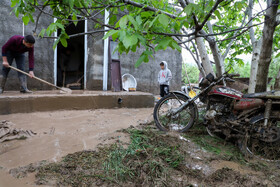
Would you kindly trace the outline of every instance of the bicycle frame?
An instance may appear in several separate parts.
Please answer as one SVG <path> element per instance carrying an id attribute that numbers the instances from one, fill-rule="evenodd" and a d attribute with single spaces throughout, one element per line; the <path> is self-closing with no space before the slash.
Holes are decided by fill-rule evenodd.
<path id="1" fill-rule="evenodd" d="M 224 76 L 220 76 L 222 77 L 218 78 L 218 80 L 211 83 L 210 84 L 209 86 L 205 88 L 198 94 L 194 97 L 190 99 L 183 104 L 179 107 L 176 109 L 170 111 L 172 115 L 175 115 L 180 112 L 190 104 L 191 104 L 191 103 L 196 105 L 194 101 L 198 98 L 200 97 L 198 96 L 205 94 L 203 93 L 207 92 L 208 89 L 211 88 L 216 85 L 220 82 L 224 80 L 225 78 Z"/>

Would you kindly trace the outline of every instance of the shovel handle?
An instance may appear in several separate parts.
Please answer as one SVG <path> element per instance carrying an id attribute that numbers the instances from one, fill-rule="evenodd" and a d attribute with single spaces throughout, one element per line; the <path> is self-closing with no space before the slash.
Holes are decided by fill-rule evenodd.
<path id="1" fill-rule="evenodd" d="M 63 90 L 63 89 L 53 84 L 46 81 L 35 76 L 33 78 L 44 83 L 54 87 L 58 89 Z M 29 74 L 23 71 L 12 66 L 9 66 L 9 68 L 10 68 L 24 74 L 28 76 L 29 76 Z"/>

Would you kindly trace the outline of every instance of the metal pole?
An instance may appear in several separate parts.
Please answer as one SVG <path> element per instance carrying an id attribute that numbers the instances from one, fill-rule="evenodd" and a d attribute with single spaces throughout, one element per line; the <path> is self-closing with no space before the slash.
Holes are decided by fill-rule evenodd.
<path id="1" fill-rule="evenodd" d="M 107 91 L 107 87 L 108 75 L 108 50 L 109 42 L 109 38 L 108 38 L 104 40 L 104 50 L 103 67 L 103 90 L 106 91 Z M 105 21 L 104 20 L 105 24 L 108 24 L 109 18 L 109 13 L 105 8 L 105 19 L 104 17 Z M 106 30 L 109 28 L 105 27 L 105 31 Z M 104 34 L 105 35 L 107 32 L 104 33 Z"/>
<path id="2" fill-rule="evenodd" d="M 58 86 L 57 85 L 57 45 L 54 51 L 54 85 Z M 54 36 L 56 39 L 57 37 L 57 31 L 55 31 Z M 54 18 L 54 22 L 56 22 L 56 20 L 58 19 Z M 57 39 L 54 40 L 54 41 L 55 42 Z"/>
<path id="3" fill-rule="evenodd" d="M 23 27 L 23 36 L 25 36 L 25 32 L 24 23 L 22 23 Z"/>
<path id="4" fill-rule="evenodd" d="M 88 53 L 88 45 L 87 34 L 86 34 L 84 36 L 84 90 L 86 89 L 87 77 L 87 69 Z M 87 18 L 85 21 L 85 29 L 84 27 L 85 33 L 87 32 Z"/>

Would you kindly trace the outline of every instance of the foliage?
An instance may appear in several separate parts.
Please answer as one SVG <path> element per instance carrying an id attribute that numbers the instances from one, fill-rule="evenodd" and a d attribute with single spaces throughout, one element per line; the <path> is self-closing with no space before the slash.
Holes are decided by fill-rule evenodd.
<path id="1" fill-rule="evenodd" d="M 55 23 L 51 23 L 48 27 L 41 30 L 39 37 L 50 36 L 58 29 L 62 30 L 53 47 L 60 41 L 65 48 L 67 45 L 67 40 L 69 37 L 64 28 L 71 22 L 77 23 L 80 20 L 87 19 L 95 23 L 95 29 L 105 27 L 103 17 L 105 9 L 110 12 L 109 23 L 107 27 L 111 29 L 105 36 L 104 39 L 110 36 L 115 40 L 118 39 L 119 43 L 117 49 L 120 53 L 132 51 L 135 52 L 138 47 L 142 46 L 146 49 L 141 55 L 135 65 L 138 66 L 143 62 L 148 62 L 150 57 L 156 52 L 160 50 L 164 50 L 168 47 L 181 51 L 179 41 L 174 37 L 183 34 L 182 29 L 195 29 L 194 36 L 200 29 L 205 28 L 203 24 L 208 20 L 212 20 L 219 24 L 224 24 L 223 29 L 215 28 L 213 32 L 219 32 L 230 31 L 221 37 L 230 37 L 233 35 L 230 29 L 236 28 L 243 16 L 237 12 L 244 11 L 247 5 L 245 0 L 217 0 L 198 0 L 195 4 L 189 3 L 186 7 L 182 7 L 177 0 L 172 3 L 167 0 L 136 0 L 132 1 L 120 0 L 67 0 L 55 1 L 43 0 L 39 1 L 35 0 L 11 0 L 11 5 L 14 9 L 15 16 L 22 15 L 23 23 L 28 24 L 31 20 L 33 23 L 36 16 L 36 23 L 41 15 L 50 15 L 57 20 Z M 227 41 L 220 45 L 222 49 L 227 45 Z M 248 44 L 248 40 L 241 39 L 242 43 Z M 239 47 L 237 53 L 242 52 Z M 218 2 L 217 7 L 213 6 Z M 248 46 L 243 48 L 249 48 Z"/>
<path id="2" fill-rule="evenodd" d="M 231 68 L 230 73 L 236 73 L 240 74 L 240 77 L 250 77 L 250 68 L 251 66 L 249 62 L 246 62 L 246 64 L 243 60 L 239 59 L 238 58 L 237 62 L 232 62 L 226 61 L 225 66 L 227 70 Z M 274 85 L 275 81 L 275 79 L 279 70 L 280 64 L 280 59 L 275 57 L 274 57 L 269 67 L 269 73 L 268 77 L 273 79 L 269 82 L 269 86 L 270 86 Z"/>
<path id="3" fill-rule="evenodd" d="M 230 40 L 224 40 L 222 39 L 228 38 L 232 38 L 233 42 L 229 53 L 226 60 L 230 62 L 235 62 L 238 60 L 237 56 L 241 54 L 250 54 L 252 51 L 252 45 L 251 45 L 249 33 L 247 32 L 242 33 L 244 29 L 239 29 L 243 22 L 245 23 L 247 17 L 246 15 L 248 11 L 248 0 L 241 0 L 239 1 L 235 1 L 235 3 L 228 3 L 223 6 L 219 9 L 222 16 L 218 19 L 216 19 L 213 25 L 213 29 L 214 33 L 221 33 L 225 32 L 226 34 L 214 36 L 217 41 L 221 40 L 224 41 L 217 42 L 219 49 L 224 54 L 228 46 L 232 41 Z M 260 23 L 260 17 L 256 17 L 253 21 L 253 23 Z M 256 31 L 256 37 L 259 38 L 261 33 Z M 227 32 L 230 30 L 234 30 L 233 32 Z"/>
<path id="4" fill-rule="evenodd" d="M 188 84 L 189 83 L 188 80 L 186 73 L 187 73 L 190 81 L 190 83 L 198 83 L 199 79 L 199 70 L 196 65 L 188 64 L 183 64 L 182 69 L 182 81 L 184 84 Z"/>
<path id="5" fill-rule="evenodd" d="M 268 77 L 273 79 L 271 81 L 270 83 L 269 81 L 269 85 L 273 90 L 274 83 L 275 85 L 275 80 L 277 76 L 280 66 L 280 61 L 279 56 L 278 58 L 274 58 L 271 63 L 269 67 L 269 72 Z"/>

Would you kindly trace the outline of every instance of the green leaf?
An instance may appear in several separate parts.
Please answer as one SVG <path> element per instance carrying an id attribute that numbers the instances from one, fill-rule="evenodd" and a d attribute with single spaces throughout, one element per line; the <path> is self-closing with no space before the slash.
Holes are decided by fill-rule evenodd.
<path id="1" fill-rule="evenodd" d="M 114 25 L 117 20 L 117 16 L 116 15 L 112 15 L 110 18 L 109 23 L 110 25 Z"/>
<path id="2" fill-rule="evenodd" d="M 123 16 L 119 21 L 119 25 L 121 29 L 126 29 L 127 28 L 127 24 L 128 20 L 127 15 Z"/>
<path id="3" fill-rule="evenodd" d="M 146 11 L 141 13 L 141 17 L 146 18 L 152 17 L 151 16 L 155 13 L 150 11 Z"/>
<path id="4" fill-rule="evenodd" d="M 145 45 L 146 41 L 145 37 L 144 37 L 141 35 L 137 33 L 135 34 L 140 42 L 144 45 Z"/>
<path id="5" fill-rule="evenodd" d="M 72 10 L 74 6 L 74 0 L 68 0 L 69 5 Z"/>
<path id="6" fill-rule="evenodd" d="M 280 57 L 280 53 L 279 53 L 274 57 L 276 58 Z"/>
<path id="7" fill-rule="evenodd" d="M 138 24 L 132 16 L 128 15 L 128 19 L 133 25 L 136 30 L 140 29 L 139 28 L 139 25 Z"/>
<path id="8" fill-rule="evenodd" d="M 219 11 L 217 10 L 215 10 L 214 13 L 218 18 L 219 19 L 221 19 L 221 16 Z"/>
<path id="9" fill-rule="evenodd" d="M 19 4 L 19 0 L 11 0 L 11 6 L 12 8 L 15 7 L 18 2 Z"/>
<path id="10" fill-rule="evenodd" d="M 185 12 L 187 16 L 191 15 L 192 11 L 192 7 L 190 3 L 189 5 L 188 5 L 184 8 L 184 12 Z"/>
<path id="11" fill-rule="evenodd" d="M 125 46 L 126 50 L 127 49 L 132 46 L 137 44 L 138 40 L 137 36 L 135 35 L 130 35 L 126 37 L 124 37 L 126 38 L 122 41 L 124 46 Z"/>
<path id="12" fill-rule="evenodd" d="M 146 55 L 142 53 L 142 54 L 135 64 L 135 68 L 137 68 L 141 65 L 144 60 L 146 56 Z"/>
<path id="13" fill-rule="evenodd" d="M 167 27 L 169 23 L 169 19 L 168 16 L 167 16 L 164 14 L 160 14 L 158 18 L 159 21 L 161 25 L 162 25 L 166 28 Z"/>
<path id="14" fill-rule="evenodd" d="M 28 24 L 30 20 L 29 16 L 27 15 L 26 15 L 22 17 L 22 22 L 23 20 L 24 25 L 28 25 Z"/>
<path id="15" fill-rule="evenodd" d="M 171 44 L 173 48 L 177 49 L 180 53 L 181 52 L 181 48 L 176 41 L 173 40 Z"/>
<path id="16" fill-rule="evenodd" d="M 57 27 L 63 30 L 64 30 L 64 26 L 60 23 L 57 22 L 55 23 L 56 27 Z"/>
<path id="17" fill-rule="evenodd" d="M 16 17 L 20 16 L 19 15 L 19 10 L 16 6 L 16 8 L 13 9 L 15 10 L 13 10 L 15 14 Z"/>
<path id="18" fill-rule="evenodd" d="M 162 38 L 159 43 L 155 48 L 155 51 L 161 50 L 161 49 L 165 50 L 169 45 L 169 44 L 171 41 L 171 39 L 167 37 L 163 38 Z"/>
<path id="19" fill-rule="evenodd" d="M 46 34 L 49 36 L 51 36 L 51 34 L 55 31 L 56 25 L 55 27 L 55 23 L 51 23 L 46 30 Z"/>
<path id="20" fill-rule="evenodd" d="M 112 37 L 113 41 L 116 41 L 117 37 L 118 39 L 119 33 L 120 32 L 115 32 L 117 33 L 112 34 Z"/>
<path id="21" fill-rule="evenodd" d="M 61 38 L 60 40 L 61 44 L 65 47 L 67 47 L 67 40 L 65 38 Z"/>
<path id="22" fill-rule="evenodd" d="M 121 30 L 119 33 L 119 40 L 122 41 L 123 41 L 126 36 L 126 34 L 125 30 Z"/>
<path id="23" fill-rule="evenodd" d="M 46 30 L 47 29 L 42 29 L 40 33 L 39 32 L 39 37 L 44 37 Z"/>
<path id="24" fill-rule="evenodd" d="M 76 15 L 77 14 L 73 13 L 72 20 L 75 26 L 77 26 L 78 22 L 77 20 L 78 20 Z"/>
<path id="25" fill-rule="evenodd" d="M 119 32 L 119 30 L 112 30 L 108 31 L 102 39 L 105 39 Z"/>
<path id="26" fill-rule="evenodd" d="M 154 22 L 158 20 L 159 14 L 158 17 L 157 15 L 149 25 L 149 28 L 153 26 Z"/>
<path id="27" fill-rule="evenodd" d="M 236 4 L 235 4 L 237 9 L 240 10 L 243 8 L 244 4 L 241 2 L 236 2 Z"/>
<path id="28" fill-rule="evenodd" d="M 141 15 L 140 17 L 139 14 L 136 18 L 136 20 L 138 24 L 139 25 L 143 24 L 142 23 Z"/>
<path id="29" fill-rule="evenodd" d="M 149 55 L 147 56 L 151 56 L 153 53 L 153 51 L 147 50 L 143 52 L 145 53 L 143 54 Z"/>
<path id="30" fill-rule="evenodd" d="M 60 39 L 58 39 L 60 38 L 56 39 L 53 46 L 53 50 L 55 50 L 57 46 L 58 42 L 59 44 Z"/>

